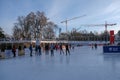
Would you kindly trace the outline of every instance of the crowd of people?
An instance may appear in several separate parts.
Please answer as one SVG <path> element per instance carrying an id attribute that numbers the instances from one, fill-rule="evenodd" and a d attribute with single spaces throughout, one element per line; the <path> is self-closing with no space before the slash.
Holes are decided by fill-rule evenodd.
<path id="1" fill-rule="evenodd" d="M 10 57 L 11 56 L 16 57 L 18 53 L 18 57 L 19 56 L 18 52 L 19 54 L 23 49 L 23 53 L 25 54 L 25 50 L 28 49 L 29 49 L 29 52 L 26 53 L 30 53 L 31 58 L 32 57 L 34 53 L 36 56 L 39 56 L 43 54 L 44 53 L 47 55 L 49 55 L 50 52 L 51 56 L 54 56 L 54 51 L 57 51 L 58 50 L 61 56 L 63 54 L 68 55 L 69 54 L 70 56 L 70 49 L 74 49 L 74 45 L 73 45 L 66 43 L 67 44 L 63 43 L 65 44 L 61 43 L 57 44 L 53 43 L 46 43 L 43 45 L 38 45 L 28 44 L 30 45 L 26 47 L 26 45 L 23 46 L 25 47 L 19 46 L 18 48 L 14 45 L 7 48 L 5 52 L 4 50 L 4 55 L 5 53 L 6 57 Z M 0 57 L 2 57 L 2 56 L 0 53 Z M 1 53 L 1 50 L 0 52 Z"/>
<path id="2" fill-rule="evenodd" d="M 47 55 L 49 55 L 49 52 L 51 56 L 54 56 L 54 51 L 57 51 L 58 50 L 61 56 L 62 54 L 66 55 L 70 55 L 71 51 L 70 53 L 71 50 L 70 49 L 74 50 L 75 45 L 70 44 L 66 43 L 62 44 L 64 43 L 54 44 L 56 43 L 46 43 L 43 45 L 35 45 L 35 46 L 31 44 L 29 44 L 29 47 L 24 46 L 24 50 L 23 48 L 24 51 L 27 47 L 29 50 L 30 56 L 32 57 L 34 53 L 34 51 L 36 56 L 40 56 L 44 53 Z M 14 44 L 11 51 L 13 55 L 13 57 L 16 57 L 16 48 Z M 91 45 L 92 47 L 92 49 L 97 49 L 97 44 L 96 43 Z M 25 55 L 25 50 L 24 53 Z"/>

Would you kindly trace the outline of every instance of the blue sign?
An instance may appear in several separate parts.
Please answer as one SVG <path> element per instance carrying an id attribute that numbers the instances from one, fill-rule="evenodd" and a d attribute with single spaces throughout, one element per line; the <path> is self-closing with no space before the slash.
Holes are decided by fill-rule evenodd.
<path id="1" fill-rule="evenodd" d="M 106 53 L 120 53 L 120 46 L 103 46 L 103 52 Z"/>

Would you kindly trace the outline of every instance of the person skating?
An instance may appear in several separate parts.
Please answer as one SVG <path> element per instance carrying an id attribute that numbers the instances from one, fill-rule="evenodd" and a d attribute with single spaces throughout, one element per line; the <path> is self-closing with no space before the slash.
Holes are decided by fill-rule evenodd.
<path id="1" fill-rule="evenodd" d="M 48 55 L 49 55 L 49 45 L 47 44 L 45 44 L 45 54 Z"/>
<path id="2" fill-rule="evenodd" d="M 36 45 L 35 48 L 35 55 L 38 55 L 38 45 Z"/>
<path id="3" fill-rule="evenodd" d="M 54 56 L 54 45 L 52 43 L 50 46 L 51 56 Z"/>
<path id="4" fill-rule="evenodd" d="M 12 52 L 13 53 L 13 57 L 16 57 L 16 50 L 15 45 L 13 45 Z"/>
<path id="5" fill-rule="evenodd" d="M 95 48 L 96 49 L 97 49 L 97 45 L 96 42 L 94 46 Z"/>
<path id="6" fill-rule="evenodd" d="M 60 54 L 63 53 L 64 55 L 63 47 L 62 49 L 62 44 L 60 44 Z"/>
<path id="7" fill-rule="evenodd" d="M 39 54 L 38 52 L 39 57 L 42 53 L 41 52 L 41 46 L 39 44 L 38 48 Z"/>
<path id="8" fill-rule="evenodd" d="M 66 46 L 66 56 L 69 52 L 69 56 L 70 54 L 69 47 L 67 43 Z"/>
<path id="9" fill-rule="evenodd" d="M 92 44 L 91 45 L 93 50 L 94 45 Z"/>
<path id="10" fill-rule="evenodd" d="M 74 45 L 72 45 L 72 48 L 74 52 Z"/>
<path id="11" fill-rule="evenodd" d="M 32 57 L 32 45 L 31 43 L 29 48 L 30 52 L 30 56 Z"/>

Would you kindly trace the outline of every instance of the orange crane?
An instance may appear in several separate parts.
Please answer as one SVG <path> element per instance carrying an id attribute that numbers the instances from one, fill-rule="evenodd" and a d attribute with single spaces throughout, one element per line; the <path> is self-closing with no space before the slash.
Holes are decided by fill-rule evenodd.
<path id="1" fill-rule="evenodd" d="M 72 19 L 67 19 L 63 21 L 61 21 L 61 23 L 65 23 L 66 25 L 66 34 L 67 32 L 67 27 L 68 21 L 69 21 L 80 18 L 85 16 L 87 15 L 82 15 L 82 16 L 71 18 Z"/>

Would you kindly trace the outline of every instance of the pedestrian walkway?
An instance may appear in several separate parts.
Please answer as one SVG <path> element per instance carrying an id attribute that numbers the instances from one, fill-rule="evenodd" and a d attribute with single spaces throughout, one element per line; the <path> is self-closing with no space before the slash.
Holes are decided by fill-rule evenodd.
<path id="1" fill-rule="evenodd" d="M 83 46 L 85 47 L 75 47 L 74 51 L 72 50 L 71 49 L 71 54 L 66 56 L 65 54 L 60 55 L 59 49 L 58 51 L 54 51 L 54 56 L 51 56 L 50 52 L 49 55 L 45 55 L 43 52 L 41 56 L 37 56 L 33 55 L 31 58 L 28 54 L 24 56 L 18 56 L 14 58 L 0 60 L 0 80 L 120 80 L 120 55 L 116 54 L 117 55 L 109 54 L 103 55 L 102 48 L 103 47 L 98 47 L 96 50 L 91 48 L 92 47 Z"/>

